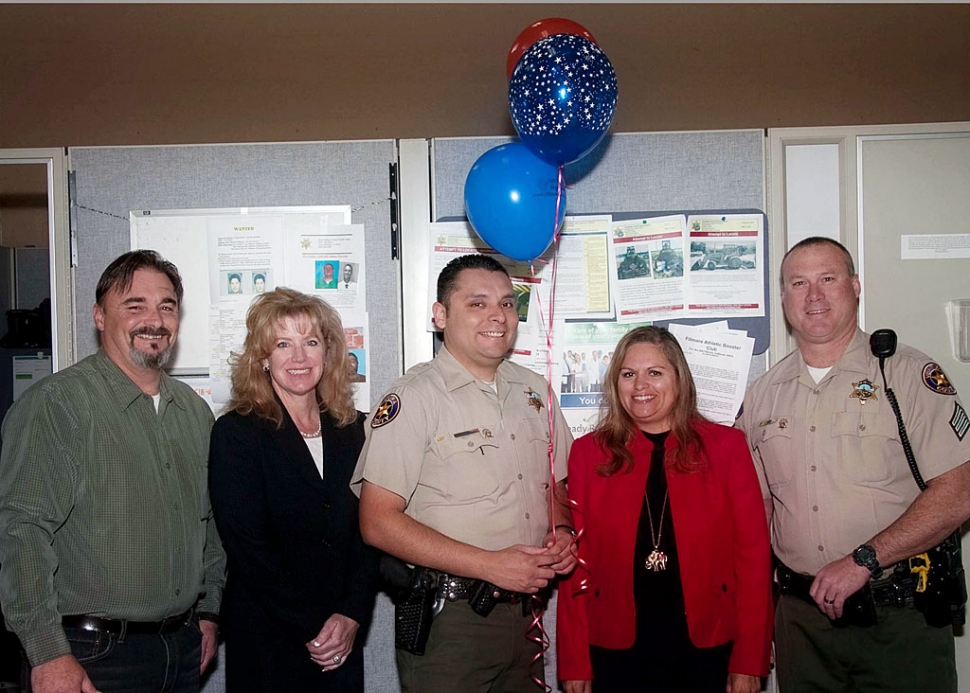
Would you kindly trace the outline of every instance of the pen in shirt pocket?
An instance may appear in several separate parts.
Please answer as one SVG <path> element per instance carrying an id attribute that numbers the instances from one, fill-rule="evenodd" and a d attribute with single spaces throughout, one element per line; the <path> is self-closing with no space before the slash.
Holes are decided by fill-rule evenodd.
<path id="1" fill-rule="evenodd" d="M 470 435 L 481 433 L 480 428 L 476 428 L 453 434 L 455 438 L 459 438 L 464 437 Z M 479 446 L 479 450 L 484 457 L 484 451 L 483 447 Z"/>

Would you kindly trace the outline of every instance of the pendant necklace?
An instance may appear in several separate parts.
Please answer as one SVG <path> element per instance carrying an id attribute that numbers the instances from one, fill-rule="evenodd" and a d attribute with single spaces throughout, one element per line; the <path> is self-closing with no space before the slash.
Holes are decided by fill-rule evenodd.
<path id="1" fill-rule="evenodd" d="M 669 488 L 665 492 L 660 519 L 658 524 L 658 528 L 655 532 L 652 516 L 649 497 L 646 489 L 644 494 L 651 534 L 651 539 L 653 546 L 653 550 L 648 556 L 645 561 L 645 568 L 649 571 L 665 571 L 668 558 L 666 554 L 659 549 L 660 542 L 662 538 L 663 522 L 669 494 Z"/>

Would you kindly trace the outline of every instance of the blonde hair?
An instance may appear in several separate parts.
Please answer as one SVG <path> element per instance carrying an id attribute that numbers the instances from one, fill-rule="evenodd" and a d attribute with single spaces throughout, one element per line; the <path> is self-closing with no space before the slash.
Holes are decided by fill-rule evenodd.
<path id="1" fill-rule="evenodd" d="M 353 401 L 353 392 L 347 365 L 347 353 L 346 338 L 340 318 L 336 311 L 322 299 L 287 288 L 278 288 L 254 298 L 247 314 L 247 333 L 242 353 L 230 357 L 232 392 L 226 411 L 233 411 L 245 415 L 254 412 L 259 416 L 273 421 L 279 429 L 283 421 L 283 410 L 273 388 L 269 373 L 264 370 L 262 363 L 274 351 L 278 328 L 286 318 L 306 319 L 323 340 L 324 348 L 323 376 L 316 388 L 317 399 L 322 411 L 328 412 L 341 428 L 357 420 L 357 413 Z"/>
<path id="2" fill-rule="evenodd" d="M 618 383 L 627 352 L 633 344 L 647 343 L 657 346 L 673 368 L 678 388 L 677 399 L 670 414 L 671 432 L 678 444 L 673 453 L 673 466 L 677 471 L 686 473 L 697 471 L 704 464 L 705 454 L 702 440 L 696 430 L 696 424 L 705 420 L 697 409 L 696 391 L 686 359 L 678 342 L 667 329 L 655 326 L 636 328 L 625 335 L 618 343 L 607 370 L 603 384 L 602 417 L 593 434 L 611 456 L 597 471 L 602 476 L 610 476 L 618 472 L 627 472 L 633 469 L 634 460 L 628 446 L 634 435 L 639 435 L 639 430 L 620 402 Z"/>

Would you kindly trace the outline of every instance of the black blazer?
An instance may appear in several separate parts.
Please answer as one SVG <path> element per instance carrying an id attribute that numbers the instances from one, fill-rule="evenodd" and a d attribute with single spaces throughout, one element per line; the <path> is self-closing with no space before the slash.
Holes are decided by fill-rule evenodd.
<path id="1" fill-rule="evenodd" d="M 321 415 L 324 462 L 323 479 L 295 424 L 285 411 L 282 428 L 254 414 L 228 413 L 217 420 L 212 431 L 209 470 L 209 486 L 214 516 L 228 559 L 228 577 L 220 615 L 227 641 L 226 664 L 227 687 L 231 693 L 243 690 L 292 692 L 312 690 L 354 690 L 356 686 L 329 686 L 325 683 L 362 673 L 363 638 L 372 615 L 377 576 L 376 552 L 364 545 L 359 531 L 358 500 L 348 486 L 364 439 L 362 413 L 353 424 L 339 429 L 328 414 Z M 352 654 L 344 666 L 323 675 L 311 661 L 304 645 L 318 634 L 327 619 L 336 612 L 361 623 Z"/>

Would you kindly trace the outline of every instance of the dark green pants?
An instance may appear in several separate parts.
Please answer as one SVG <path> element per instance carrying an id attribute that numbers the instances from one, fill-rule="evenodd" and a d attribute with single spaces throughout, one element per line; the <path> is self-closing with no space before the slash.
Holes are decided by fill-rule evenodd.
<path id="1" fill-rule="evenodd" d="M 530 677 L 543 675 L 543 663 L 541 658 L 533 664 L 533 659 L 540 651 L 540 645 L 531 639 L 540 635 L 538 629 L 528 630 L 533 617 L 522 615 L 522 605 L 498 604 L 488 617 L 479 616 L 464 602 L 448 602 L 433 622 L 425 656 L 415 656 L 399 649 L 396 653 L 402 693 L 537 693 L 541 690 Z"/>
<path id="2" fill-rule="evenodd" d="M 781 693 L 861 693 L 898 691 L 902 693 L 956 693 L 957 689 L 953 632 L 951 628 L 934 628 L 927 626 L 921 613 L 912 608 L 878 607 L 878 623 L 870 628 L 853 627 L 835 628 L 816 606 L 789 595 L 781 597 L 776 611 L 775 636 L 778 682 Z"/>

